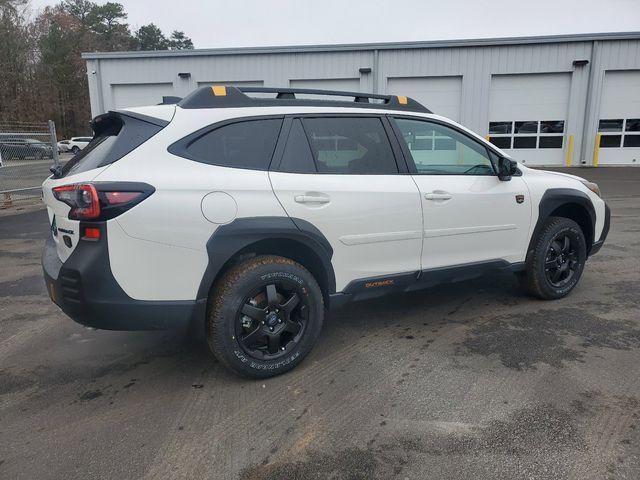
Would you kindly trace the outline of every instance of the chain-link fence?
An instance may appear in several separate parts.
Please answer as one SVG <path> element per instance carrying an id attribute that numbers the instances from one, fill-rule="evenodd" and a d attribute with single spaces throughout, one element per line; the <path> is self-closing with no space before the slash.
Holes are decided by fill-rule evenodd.
<path id="1" fill-rule="evenodd" d="M 54 123 L 50 121 L 38 123 L 26 123 L 20 122 L 0 123 L 0 208 L 6 208 L 30 202 L 37 202 L 41 195 L 41 184 L 50 174 L 50 168 L 59 165 L 58 150 Z"/>

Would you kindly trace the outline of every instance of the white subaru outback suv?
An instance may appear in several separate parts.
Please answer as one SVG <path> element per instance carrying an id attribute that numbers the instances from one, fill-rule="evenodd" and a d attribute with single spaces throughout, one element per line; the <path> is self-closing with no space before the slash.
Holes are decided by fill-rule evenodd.
<path id="1" fill-rule="evenodd" d="M 241 375 L 264 378 L 292 369 L 308 354 L 319 335 L 327 307 L 348 301 L 470 278 L 494 270 L 512 270 L 531 293 L 546 300 L 566 296 L 580 280 L 587 258 L 601 248 L 609 229 L 609 212 L 595 184 L 571 175 L 533 170 L 517 163 L 489 142 L 455 122 L 436 115 L 408 97 L 293 89 L 202 87 L 177 103 L 115 111 L 96 117 L 92 123 L 95 134 L 92 143 L 42 184 L 52 231 L 43 254 L 44 274 L 52 300 L 75 321 L 95 328 L 125 330 L 162 329 L 193 325 L 205 335 L 217 360 Z M 326 99 L 301 99 L 300 95 L 331 96 Z"/>

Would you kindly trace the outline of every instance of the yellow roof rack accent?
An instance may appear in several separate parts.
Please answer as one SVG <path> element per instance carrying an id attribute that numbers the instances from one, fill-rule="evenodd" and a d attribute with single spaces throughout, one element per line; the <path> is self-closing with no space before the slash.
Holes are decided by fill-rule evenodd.
<path id="1" fill-rule="evenodd" d="M 226 86 L 212 86 L 211 88 L 215 96 L 226 96 L 227 94 L 226 90 Z"/>

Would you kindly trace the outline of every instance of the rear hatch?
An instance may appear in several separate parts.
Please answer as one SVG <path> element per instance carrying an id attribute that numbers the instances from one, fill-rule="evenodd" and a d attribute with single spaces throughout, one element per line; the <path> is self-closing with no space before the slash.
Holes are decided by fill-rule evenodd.
<path id="1" fill-rule="evenodd" d="M 55 188 L 89 183 L 112 164 L 125 156 L 157 133 L 169 123 L 167 120 L 127 111 L 107 112 L 95 118 L 91 124 L 94 134 L 90 143 L 69 161 L 57 169 L 43 184 L 43 200 L 47 208 L 52 235 L 60 259 L 63 263 L 72 253 L 80 238 L 80 221 L 68 218 L 72 207 L 56 197 Z"/>

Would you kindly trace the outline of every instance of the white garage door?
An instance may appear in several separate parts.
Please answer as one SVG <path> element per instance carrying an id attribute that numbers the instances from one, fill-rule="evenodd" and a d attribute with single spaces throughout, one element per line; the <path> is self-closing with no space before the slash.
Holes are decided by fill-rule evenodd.
<path id="1" fill-rule="evenodd" d="M 162 102 L 162 96 L 168 96 L 175 95 L 172 83 L 149 83 L 147 84 L 118 84 L 112 85 L 112 90 L 115 108 L 121 108 L 150 105 L 154 105 Z"/>
<path id="2" fill-rule="evenodd" d="M 600 111 L 600 119 L 598 127 L 598 132 L 600 136 L 600 148 L 598 154 L 598 164 L 640 164 L 640 71 L 609 71 L 605 73 L 604 86 Z"/>
<path id="3" fill-rule="evenodd" d="M 448 77 L 418 77 L 388 78 L 386 93 L 411 97 L 435 113 L 449 118 L 455 121 L 460 121 L 460 112 L 462 85 L 462 77 L 458 76 L 450 76 Z"/>
<path id="4" fill-rule="evenodd" d="M 492 142 L 509 153 L 515 158 L 529 165 L 563 165 L 567 131 L 567 119 L 571 81 L 571 73 L 494 75 L 491 81 L 488 131 Z"/>

